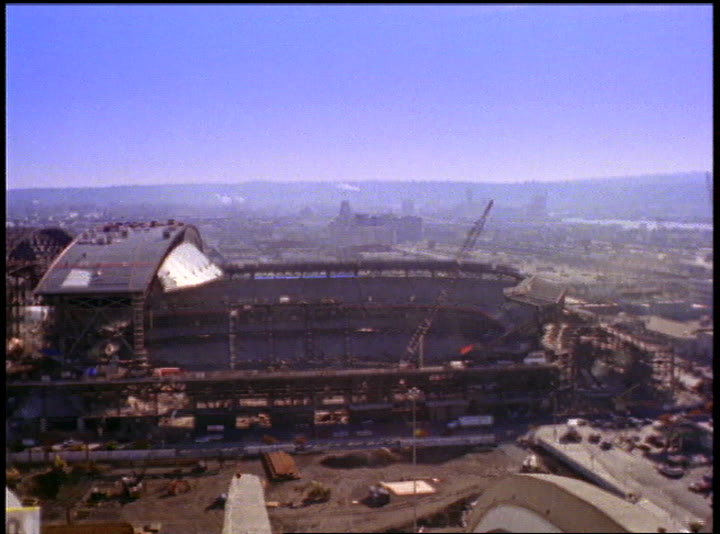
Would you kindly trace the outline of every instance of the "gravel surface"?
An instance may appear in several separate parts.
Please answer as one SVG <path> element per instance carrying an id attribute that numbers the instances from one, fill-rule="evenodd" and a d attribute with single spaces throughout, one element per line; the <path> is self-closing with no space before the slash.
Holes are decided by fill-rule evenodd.
<path id="1" fill-rule="evenodd" d="M 478 495 L 491 483 L 498 478 L 517 471 L 520 463 L 499 449 L 483 452 L 443 449 L 443 450 L 418 450 L 418 465 L 412 466 L 410 451 L 405 451 L 404 460 L 388 466 L 345 469 L 325 467 L 321 462 L 322 456 L 304 457 L 298 462 L 303 480 L 273 484 L 268 488 L 267 499 L 282 502 L 299 502 L 302 494 L 300 490 L 309 480 L 317 480 L 331 487 L 332 494 L 329 502 L 301 508 L 279 507 L 271 510 L 270 518 L 275 532 L 380 532 L 390 529 L 398 529 L 412 525 L 416 501 L 418 518 L 436 514 L 456 501 Z M 359 502 L 368 495 L 368 487 L 383 481 L 387 482 L 414 479 L 425 479 L 438 491 L 434 494 L 414 496 L 391 496 L 390 503 L 382 508 L 371 508 Z"/>
<path id="2" fill-rule="evenodd" d="M 380 508 L 372 508 L 358 502 L 368 496 L 368 487 L 379 483 L 423 478 L 438 490 L 433 494 L 417 496 L 417 518 L 440 513 L 452 503 L 476 496 L 498 478 L 518 471 L 523 454 L 506 445 L 488 451 L 469 450 L 465 448 L 418 449 L 416 466 L 412 466 L 410 450 L 401 451 L 395 463 L 373 467 L 341 468 L 324 466 L 322 462 L 329 454 L 312 454 L 295 456 L 301 476 L 300 480 L 281 482 L 267 482 L 265 497 L 268 502 L 277 501 L 279 506 L 268 509 L 274 533 L 291 532 L 381 532 L 386 530 L 407 528 L 414 521 L 414 496 L 391 496 L 390 503 Z M 187 477 L 191 485 L 190 493 L 169 497 L 164 494 L 169 480 L 161 478 L 146 479 L 144 493 L 139 500 L 124 505 L 114 502 L 92 508 L 90 514 L 79 522 L 112 521 L 126 521 L 138 526 L 162 523 L 162 533 L 181 534 L 221 534 L 223 510 L 209 507 L 217 496 L 227 492 L 232 476 L 238 472 L 256 474 L 266 481 L 266 474 L 259 458 L 225 462 L 222 468 L 214 460 L 207 463 L 212 474 Z M 302 506 L 303 490 L 312 481 L 317 481 L 332 489 L 329 502 Z M 334 455 L 352 452 L 363 454 L 368 451 L 338 451 Z"/>

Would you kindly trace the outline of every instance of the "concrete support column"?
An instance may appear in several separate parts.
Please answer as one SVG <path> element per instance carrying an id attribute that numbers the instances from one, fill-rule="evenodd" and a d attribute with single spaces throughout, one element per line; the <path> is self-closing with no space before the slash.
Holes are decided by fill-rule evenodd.
<path id="1" fill-rule="evenodd" d="M 43 417 L 43 418 L 40 419 L 40 431 L 43 432 L 47 432 L 48 428 L 48 424 L 47 419 Z"/>
<path id="2" fill-rule="evenodd" d="M 133 350 L 135 358 L 143 358 L 147 357 L 147 352 L 145 346 L 145 299 L 143 294 L 137 294 L 132 296 L 132 311 L 133 333 Z"/>
<path id="3" fill-rule="evenodd" d="M 81 417 L 78 417 L 77 422 L 77 431 L 80 432 L 84 432 L 86 429 L 86 423 L 85 418 Z"/>

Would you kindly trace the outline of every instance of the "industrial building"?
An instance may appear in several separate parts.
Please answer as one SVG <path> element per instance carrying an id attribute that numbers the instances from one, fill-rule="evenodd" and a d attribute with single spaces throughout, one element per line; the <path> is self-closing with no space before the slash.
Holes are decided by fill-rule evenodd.
<path id="1" fill-rule="evenodd" d="M 397 216 L 389 214 L 376 215 L 357 213 L 353 213 L 348 201 L 343 201 L 338 215 L 330 225 L 331 242 L 335 247 L 342 248 L 376 245 L 392 246 L 400 243 L 417 242 L 423 240 L 423 222 L 421 217 L 408 214 Z"/>

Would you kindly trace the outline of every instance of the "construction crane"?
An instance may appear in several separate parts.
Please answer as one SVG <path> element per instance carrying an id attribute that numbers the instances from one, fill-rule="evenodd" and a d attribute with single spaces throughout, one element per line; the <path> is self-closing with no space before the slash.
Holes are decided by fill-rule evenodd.
<path id="1" fill-rule="evenodd" d="M 459 263 L 467 258 L 474 248 L 487 220 L 490 211 L 493 205 L 493 200 L 490 200 L 482 215 L 473 225 L 468 232 L 462 245 L 455 255 L 454 259 L 457 263 L 455 271 L 448 280 L 448 285 L 440 291 L 435 303 L 424 318 L 419 324 L 412 336 L 405 349 L 405 357 L 411 359 L 417 358 L 417 368 L 423 368 L 423 347 L 424 339 L 431 327 L 439 310 L 447 302 L 448 291 L 455 283 L 459 274 Z"/>

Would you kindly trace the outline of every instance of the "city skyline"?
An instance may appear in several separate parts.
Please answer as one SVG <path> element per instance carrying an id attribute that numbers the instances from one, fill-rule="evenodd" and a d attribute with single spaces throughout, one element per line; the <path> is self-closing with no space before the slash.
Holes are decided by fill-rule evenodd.
<path id="1" fill-rule="evenodd" d="M 712 4 L 689 5 L 542 5 L 390 6 L 153 5 L 10 5 L 7 9 L 7 189 L 20 188 L 268 181 L 333 181 L 342 184 L 365 180 L 504 182 L 549 181 L 700 171 L 712 168 Z"/>

